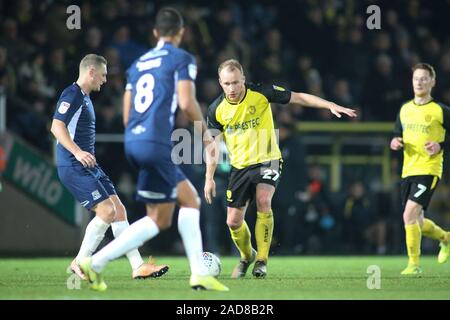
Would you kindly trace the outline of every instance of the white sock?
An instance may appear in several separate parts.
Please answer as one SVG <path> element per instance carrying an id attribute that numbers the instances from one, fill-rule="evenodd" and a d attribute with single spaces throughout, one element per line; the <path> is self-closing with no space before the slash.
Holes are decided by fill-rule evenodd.
<path id="1" fill-rule="evenodd" d="M 126 254 L 126 255 L 133 270 L 134 270 L 140 267 L 144 262 L 138 250 L 134 249 Z M 112 223 L 111 226 L 113 234 L 115 238 L 118 238 L 123 231 L 130 226 L 128 221 L 126 220 L 124 221 L 117 221 Z"/>
<path id="2" fill-rule="evenodd" d="M 198 209 L 192 208 L 180 208 L 179 212 L 178 221 L 178 229 L 180 234 L 183 241 L 184 247 L 189 261 L 192 274 L 203 275 L 207 275 L 208 272 L 204 265 L 202 261 L 203 246 L 202 245 L 202 239 L 200 227 L 200 213 Z"/>
<path id="3" fill-rule="evenodd" d="M 100 243 L 104 237 L 104 235 L 110 225 L 97 216 L 95 216 L 90 222 L 87 226 L 83 240 L 78 254 L 75 259 L 76 263 L 80 263 L 83 258 L 91 256 L 92 254 L 97 248 Z"/>
<path id="4" fill-rule="evenodd" d="M 92 257 L 92 268 L 97 272 L 101 272 L 106 265 L 111 261 L 118 258 L 134 249 L 136 249 L 145 243 L 145 242 L 154 237 L 159 233 L 159 229 L 155 222 L 147 216 L 137 221 L 124 230 L 120 236 L 111 242 Z"/>

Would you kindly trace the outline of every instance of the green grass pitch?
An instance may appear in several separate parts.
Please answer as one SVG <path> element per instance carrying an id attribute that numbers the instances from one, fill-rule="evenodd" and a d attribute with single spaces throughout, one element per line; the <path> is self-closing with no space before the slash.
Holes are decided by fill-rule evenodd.
<path id="1" fill-rule="evenodd" d="M 189 272 L 186 257 L 158 257 L 158 262 L 170 264 L 170 271 L 160 279 L 131 280 L 131 272 L 127 260 L 121 259 L 110 263 L 105 270 L 105 279 L 109 287 L 107 291 L 102 293 L 91 291 L 85 282 L 81 282 L 81 289 L 76 289 L 77 285 L 66 271 L 71 258 L 1 259 L 0 260 L 0 299 L 111 299 L 206 300 L 210 299 L 217 300 L 261 300 L 340 299 L 450 299 L 450 263 L 439 265 L 434 256 L 422 257 L 423 273 L 421 277 L 404 277 L 399 274 L 406 262 L 406 257 L 332 257 L 272 257 L 269 262 L 267 279 L 253 279 L 249 273 L 245 279 L 230 279 L 229 274 L 237 261 L 236 257 L 222 257 L 222 273 L 219 278 L 230 288 L 230 292 L 216 292 L 192 291 L 188 285 Z M 371 264 L 380 267 L 380 289 L 368 289 L 367 284 L 370 274 L 366 271 Z"/>

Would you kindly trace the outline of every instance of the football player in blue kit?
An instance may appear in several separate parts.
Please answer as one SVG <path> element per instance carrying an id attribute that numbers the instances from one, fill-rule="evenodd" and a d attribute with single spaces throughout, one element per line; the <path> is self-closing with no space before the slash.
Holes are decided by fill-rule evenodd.
<path id="1" fill-rule="evenodd" d="M 191 121 L 202 124 L 203 133 L 207 131 L 205 122 L 195 95 L 195 81 L 197 69 L 194 57 L 184 50 L 178 48 L 184 33 L 183 20 L 179 12 L 171 8 L 163 8 L 158 12 L 153 32 L 158 41 L 157 46 L 138 58 L 127 71 L 127 84 L 124 96 L 125 150 L 128 160 L 138 171 L 137 200 L 145 203 L 147 216 L 135 222 L 117 238 L 93 256 L 82 261 L 81 267 L 89 278 L 92 289 L 103 291 L 107 288 L 101 273 L 109 262 L 138 247 L 155 236 L 161 231 L 170 227 L 176 201 L 179 205 L 178 228 L 191 269 L 190 286 L 194 289 L 228 291 L 227 287 L 209 274 L 202 261 L 202 240 L 199 219 L 200 200 L 196 191 L 180 170 L 172 161 L 171 155 L 172 149 L 171 135 L 173 130 L 175 114 L 178 104 Z"/>
<path id="2" fill-rule="evenodd" d="M 79 266 L 82 259 L 91 255 L 96 250 L 109 226 L 111 226 L 114 236 L 118 237 L 129 225 L 125 208 L 117 195 L 113 184 L 97 163 L 95 156 L 95 114 L 93 105 L 89 95 L 93 91 L 99 91 L 102 85 L 106 82 L 107 62 L 104 57 L 93 54 L 88 54 L 80 62 L 78 80 L 63 91 L 58 101 L 51 128 L 53 134 L 58 141 L 56 151 L 57 169 L 60 180 L 64 185 L 81 204 L 85 208 L 95 212 L 95 216 L 88 225 L 78 254 L 71 264 L 70 269 L 82 279 L 86 279 L 86 275 L 82 271 Z M 132 268 L 132 275 L 133 279 L 162 276 L 168 269 L 168 265 L 156 266 L 150 261 L 145 264 L 138 250 L 131 250 L 126 253 Z"/>

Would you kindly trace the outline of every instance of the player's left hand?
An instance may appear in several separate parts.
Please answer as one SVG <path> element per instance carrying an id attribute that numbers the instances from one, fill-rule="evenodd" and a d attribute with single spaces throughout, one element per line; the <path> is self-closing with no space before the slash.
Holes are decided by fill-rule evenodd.
<path id="1" fill-rule="evenodd" d="M 210 204 L 212 203 L 212 200 L 215 196 L 216 198 L 216 187 L 214 179 L 207 179 L 209 178 L 205 179 L 204 195 L 207 203 Z"/>
<path id="2" fill-rule="evenodd" d="M 357 117 L 356 111 L 353 109 L 343 107 L 332 103 L 329 107 L 329 109 L 336 117 L 341 118 L 341 113 L 348 115 L 350 117 Z"/>
<path id="3" fill-rule="evenodd" d="M 430 141 L 425 144 L 425 149 L 427 153 L 431 156 L 432 156 L 440 152 L 441 151 L 441 147 L 439 143 L 432 141 Z"/>

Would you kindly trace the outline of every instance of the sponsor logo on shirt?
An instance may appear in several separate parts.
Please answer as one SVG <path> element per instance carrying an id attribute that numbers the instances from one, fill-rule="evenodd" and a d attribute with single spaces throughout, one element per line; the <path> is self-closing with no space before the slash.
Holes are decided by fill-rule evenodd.
<path id="1" fill-rule="evenodd" d="M 246 130 L 255 128 L 259 126 L 260 124 L 260 118 L 258 117 L 259 118 L 250 119 L 250 120 L 234 124 L 226 125 L 225 130 L 227 133 L 231 133 L 231 132 L 240 130 L 244 131 Z"/>
<path id="2" fill-rule="evenodd" d="M 70 103 L 63 101 L 62 103 L 61 101 L 60 107 L 59 105 L 58 112 L 61 114 L 65 114 L 68 110 L 70 107 Z"/>

